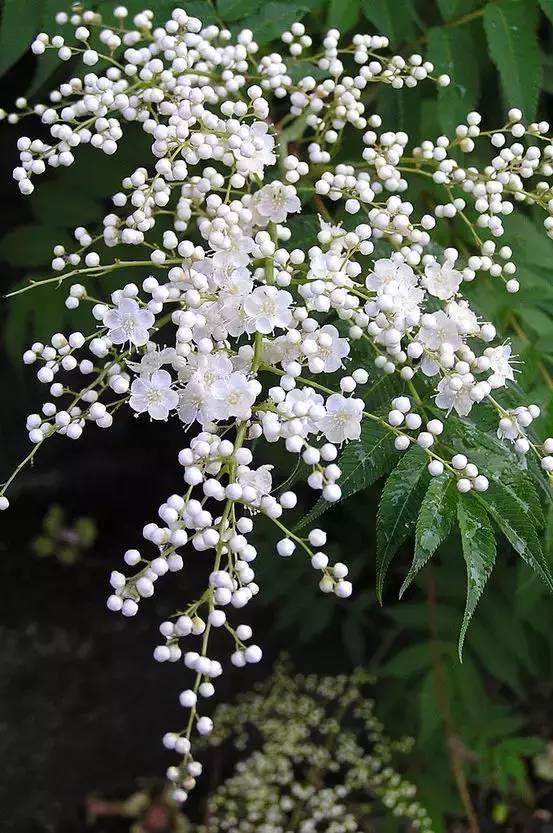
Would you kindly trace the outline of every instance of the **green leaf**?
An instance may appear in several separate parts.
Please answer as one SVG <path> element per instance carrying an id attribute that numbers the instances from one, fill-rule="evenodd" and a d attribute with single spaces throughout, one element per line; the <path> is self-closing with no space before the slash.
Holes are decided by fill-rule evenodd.
<path id="1" fill-rule="evenodd" d="M 429 641 L 421 641 L 402 649 L 393 656 L 388 662 L 384 663 L 380 670 L 382 674 L 404 679 L 409 679 L 425 672 L 432 662 L 431 647 Z"/>
<path id="2" fill-rule="evenodd" d="M 343 33 L 349 32 L 356 26 L 359 20 L 361 12 L 361 0 L 350 0 L 346 3 L 342 0 L 329 0 L 327 16 L 327 26 L 330 28 L 337 28 Z"/>
<path id="3" fill-rule="evenodd" d="M 363 420 L 360 439 L 347 444 L 338 462 L 342 475 L 340 479 L 343 500 L 364 489 L 369 487 L 392 468 L 394 460 L 394 434 L 376 422 Z M 333 505 L 320 499 L 296 528 L 302 528 L 318 517 Z"/>
<path id="4" fill-rule="evenodd" d="M 0 74 L 5 73 L 30 47 L 31 43 L 39 30 L 39 22 L 42 5 L 42 0 L 4 0 L 3 4 L 0 31 Z"/>
<path id="5" fill-rule="evenodd" d="M 440 88 L 438 92 L 440 125 L 445 132 L 452 132 L 458 124 L 463 123 L 468 112 L 474 109 L 478 101 L 480 92 L 479 71 L 477 55 L 472 52 L 473 37 L 470 27 L 447 28 L 442 26 L 430 28 L 427 33 L 427 47 L 428 57 L 433 63 L 437 74 L 447 73 L 452 81 L 448 88 Z M 468 61 L 466 55 L 473 53 L 473 59 Z"/>
<path id="6" fill-rule="evenodd" d="M 270 2 L 262 7 L 260 11 L 240 21 L 240 28 L 250 28 L 255 34 L 255 40 L 261 47 L 274 40 L 279 39 L 283 31 L 288 30 L 294 21 L 301 20 L 309 10 L 300 3 Z"/>
<path id="7" fill-rule="evenodd" d="M 408 574 L 403 583 L 400 592 L 401 597 L 419 571 L 426 564 L 449 533 L 455 516 L 456 494 L 455 483 L 451 477 L 443 475 L 431 479 L 430 483 L 420 509 L 416 526 L 415 549 L 413 561 Z"/>
<path id="8" fill-rule="evenodd" d="M 51 259 L 53 246 L 59 243 L 65 245 L 69 243 L 68 238 L 63 236 L 58 229 L 40 224 L 30 224 L 18 226 L 7 233 L 0 241 L 0 260 L 6 262 L 15 267 L 30 267 L 34 268 L 48 266 Z"/>
<path id="9" fill-rule="evenodd" d="M 530 507 L 521 497 L 522 503 L 513 499 L 512 490 L 504 486 L 499 482 L 492 481 L 487 492 L 482 494 L 475 494 L 476 499 L 481 502 L 515 550 L 542 579 L 550 591 L 553 591 L 553 580 L 548 559 L 544 555 L 536 530 L 535 521 L 530 511 L 524 511 L 523 506 Z"/>
<path id="10" fill-rule="evenodd" d="M 412 533 L 415 527 L 418 507 L 421 502 L 428 481 L 427 460 L 425 453 L 419 447 L 413 447 L 405 454 L 387 480 L 382 493 L 377 515 L 377 596 L 381 602 L 385 576 L 391 560 L 401 545 Z"/>
<path id="11" fill-rule="evenodd" d="M 217 4 L 218 12 L 225 23 L 231 23 L 239 20 L 250 14 L 258 11 L 262 4 L 259 0 L 218 0 Z"/>
<path id="12" fill-rule="evenodd" d="M 479 5 L 479 0 L 438 0 L 438 5 L 441 14 L 444 20 L 448 21 L 454 18 L 463 16 L 472 11 L 475 7 Z"/>
<path id="13" fill-rule="evenodd" d="M 291 246 L 298 248 L 308 248 L 316 244 L 318 234 L 320 230 L 320 225 L 318 217 L 312 214 L 304 214 L 290 219 L 289 227 L 291 231 Z"/>
<path id="14" fill-rule="evenodd" d="M 539 4 L 542 10 L 551 22 L 553 22 L 553 0 L 539 0 Z"/>
<path id="15" fill-rule="evenodd" d="M 467 571 L 467 591 L 466 604 L 459 639 L 458 651 L 460 659 L 467 629 L 495 562 L 496 552 L 496 545 L 494 532 L 487 515 L 485 508 L 470 495 L 459 495 L 457 506 L 457 512 L 463 552 Z"/>
<path id="16" fill-rule="evenodd" d="M 501 79 L 504 97 L 509 106 L 516 106 L 522 109 L 526 123 L 535 118 L 542 77 L 542 66 L 536 29 L 537 21 L 536 6 L 533 0 L 494 0 L 486 6 L 484 14 L 484 24 L 491 56 L 498 69 Z"/>
<path id="17" fill-rule="evenodd" d="M 42 225 L 57 228 L 69 228 L 74 229 L 77 224 L 85 225 L 93 221 L 98 221 L 102 215 L 102 203 L 87 191 L 68 188 L 65 180 L 62 176 L 60 179 L 42 182 L 33 195 L 31 206 L 36 219 Z M 48 258 L 49 252 L 44 250 L 43 254 Z"/>
<path id="18" fill-rule="evenodd" d="M 364 16 L 379 28 L 379 33 L 388 37 L 392 46 L 396 45 L 413 37 L 415 33 L 411 3 L 406 0 L 361 0 L 361 6 Z"/>

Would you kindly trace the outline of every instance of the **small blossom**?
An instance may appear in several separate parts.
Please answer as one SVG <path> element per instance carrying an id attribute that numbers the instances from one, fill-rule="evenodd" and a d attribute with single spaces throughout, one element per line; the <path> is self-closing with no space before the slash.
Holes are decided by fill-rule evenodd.
<path id="1" fill-rule="evenodd" d="M 294 187 L 289 185 L 284 185 L 279 182 L 274 182 L 263 187 L 255 193 L 254 200 L 255 209 L 261 220 L 260 225 L 263 225 L 269 222 L 276 223 L 280 223 L 284 222 L 289 214 L 301 211 L 301 204 Z"/>
<path id="2" fill-rule="evenodd" d="M 148 377 L 141 377 L 134 380 L 131 386 L 131 394 L 129 402 L 130 407 L 138 413 L 147 412 L 153 420 L 167 420 L 170 411 L 177 407 L 179 400 L 178 393 L 171 388 L 172 382 L 171 374 L 164 370 L 158 370 Z"/>
<path id="3" fill-rule="evenodd" d="M 346 398 L 338 394 L 332 394 L 326 401 L 326 415 L 316 423 L 318 427 L 330 442 L 338 444 L 348 440 L 358 439 L 361 432 L 361 421 L 363 410 L 363 401 L 356 398 Z"/>
<path id="4" fill-rule="evenodd" d="M 442 300 L 448 300 L 457 293 L 462 281 L 462 273 L 453 268 L 453 264 L 447 260 L 443 265 L 436 262 L 429 264 L 425 267 L 425 276 L 422 282 L 427 291 L 432 295 Z"/>
<path id="5" fill-rule="evenodd" d="M 103 318 L 104 325 L 109 328 L 107 334 L 112 343 L 117 345 L 128 342 L 136 346 L 143 346 L 149 341 L 149 330 L 153 326 L 155 319 L 151 311 L 140 308 L 139 304 L 133 298 L 122 298 L 116 308 L 107 310 Z"/>

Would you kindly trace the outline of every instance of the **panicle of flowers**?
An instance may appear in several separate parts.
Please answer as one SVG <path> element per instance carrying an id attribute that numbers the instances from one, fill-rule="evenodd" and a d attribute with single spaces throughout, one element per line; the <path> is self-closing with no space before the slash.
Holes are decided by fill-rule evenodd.
<path id="1" fill-rule="evenodd" d="M 385 812 L 402 819 L 414 830 L 432 831 L 432 821 L 417 797 L 415 787 L 401 772 L 401 758 L 411 751 L 413 741 L 407 738 L 391 741 L 374 712 L 372 681 L 363 670 L 334 677 L 294 674 L 288 662 L 280 662 L 274 674 L 254 691 L 238 699 L 236 703 L 217 707 L 216 728 L 207 743 L 227 751 L 232 744 L 241 756 L 232 773 L 208 799 L 209 823 L 201 833 L 221 833 L 232 830 L 238 833 L 257 833 L 261 820 L 266 831 L 296 830 L 302 833 L 325 831 L 344 833 L 371 829 L 371 820 Z"/>
<path id="2" fill-rule="evenodd" d="M 26 419 L 32 450 L 0 489 L 0 510 L 8 507 L 6 493 L 16 476 L 52 434 L 77 440 L 92 424 L 109 429 L 122 406 L 153 421 L 175 420 L 199 432 L 178 455 L 184 482 L 159 506 L 158 519 L 144 526 L 143 537 L 153 556 L 131 548 L 123 556 L 130 573 L 113 571 L 108 608 L 131 617 L 167 573 L 180 571 L 194 552 L 211 553 L 205 591 L 160 627 L 163 639 L 155 651 L 156 661 L 181 661 L 194 672 L 194 683 L 180 695 L 188 714 L 183 731 L 166 735 L 164 744 L 184 755 L 175 780 L 178 799 L 185 799 L 199 772 L 191 747 L 192 733 L 209 734 L 212 720 L 202 711 L 223 668 L 208 644 L 213 628 L 227 632 L 232 664 L 242 666 L 262 659 L 249 625 L 234 618 L 259 591 L 253 566 L 257 553 L 251 538 L 255 522 L 264 518 L 276 528 L 278 556 L 304 555 L 317 573 L 321 591 L 346 599 L 352 592 L 347 565 L 329 562 L 324 529 L 296 533 L 282 517 L 298 503 L 296 493 L 273 482 L 272 467 L 255 459 L 254 442 L 283 444 L 293 469 L 299 457 L 308 468 L 307 484 L 329 504 L 341 500 L 339 448 L 360 438 L 363 420 L 391 433 L 398 452 L 416 445 L 427 455 L 429 474 L 451 476 L 461 493 L 488 489 L 487 475 L 449 445 L 445 428 L 450 411 L 465 417 L 481 401 L 498 411 L 498 436 L 514 443 L 517 452 L 536 454 L 545 472 L 553 471 L 553 438 L 538 446 L 526 431 L 539 412 L 537 405 L 506 410 L 493 394 L 514 379 L 510 345 L 497 342 L 494 324 L 480 321 L 462 294 L 463 287 L 484 272 L 514 291 L 519 288 L 511 248 L 494 242 L 505 233 L 501 219 L 519 204 L 536 204 L 546 211 L 545 229 L 553 237 L 553 202 L 549 182 L 553 149 L 543 123 L 522 126 L 520 111 L 512 110 L 501 131 L 482 132 L 478 113 L 471 113 L 454 137 L 425 141 L 407 157 L 408 135 L 383 129 L 379 115 L 368 112 L 364 91 L 374 83 L 409 88 L 428 78 L 447 84 L 421 56 L 387 56 L 385 36 L 358 35 L 345 47 L 337 30 L 328 31 L 319 54 L 310 57 L 311 40 L 299 22 L 282 36 L 292 55 L 261 54 L 251 30 L 232 34 L 175 8 L 166 24 L 154 26 L 152 12 L 138 13 L 128 27 L 125 7 L 117 7 L 111 25 L 94 12 L 59 13 L 57 23 L 72 23 L 77 45 L 40 33 L 32 46 L 36 54 L 55 49 L 62 61 L 76 56 L 99 70 L 69 80 L 51 93 L 49 104 L 31 107 L 19 100 L 19 115 L 36 115 L 50 128 L 51 140 L 20 138 L 20 163 L 13 175 L 24 195 L 46 168 L 71 165 L 80 145 L 90 145 L 111 156 L 133 124 L 151 137 L 151 158 L 125 176 L 100 229 L 75 228 L 75 251 L 55 246 L 51 277 L 41 283 L 70 284 L 66 304 L 70 310 L 89 303 L 94 325 L 91 333 L 54 334 L 49 344 L 33 343 L 23 358 L 50 392 L 41 409 Z M 473 232 L 474 253 L 463 257 L 453 246 L 439 251 L 431 234 L 438 223 L 465 222 Z M 403 389 L 384 414 L 370 409 L 365 391 L 373 373 L 395 375 Z M 444 202 L 425 212 L 404 198 L 411 177 L 422 175 L 443 187 Z M 479 138 L 500 152 L 484 168 L 458 163 L 456 151 L 470 154 Z M 302 119 L 304 153 L 290 153 L 276 120 Z M 321 216 L 309 242 L 298 241 L 295 218 L 312 200 Z M 122 270 L 126 281 L 103 300 L 92 297 L 86 280 L 107 278 Z M 291 79 L 300 47 L 302 56 L 327 77 Z M 360 156 L 350 163 L 334 162 L 345 132 Z M 365 344 L 375 363 L 355 358 L 355 344 Z M 420 395 L 414 382 L 426 376 L 434 391 Z M 117 245 L 130 252 L 126 258 L 109 259 L 109 250 Z M 146 279 L 132 283 L 132 269 L 147 271 Z M 341 222 L 332 216 L 332 205 L 345 208 Z"/>

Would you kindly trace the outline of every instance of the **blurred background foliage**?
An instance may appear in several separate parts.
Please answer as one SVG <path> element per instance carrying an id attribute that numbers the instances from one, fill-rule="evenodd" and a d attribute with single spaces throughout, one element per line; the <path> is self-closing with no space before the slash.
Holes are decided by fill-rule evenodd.
<path id="1" fill-rule="evenodd" d="M 421 575 L 401 602 L 395 601 L 411 555 L 411 544 L 403 546 L 381 607 L 375 598 L 375 518 L 380 482 L 360 491 L 325 516 L 333 558 L 350 563 L 357 594 L 348 602 L 322 597 L 304 561 L 271 557 L 274 541 L 268 528 L 256 545 L 268 555 L 257 562 L 262 588 L 255 623 L 264 632 L 268 661 L 286 647 L 299 668 L 327 673 L 363 665 L 377 676 L 377 711 L 391 733 L 416 737 L 409 774 L 433 816 L 436 830 L 553 830 L 553 609 L 550 597 L 501 539 L 497 567 L 467 638 L 462 665 L 456 649 L 464 605 L 464 565 L 459 541 L 449 536 L 432 568 Z M 167 761 L 153 746 L 169 718 L 179 719 L 171 693 L 179 689 L 149 659 L 158 618 L 170 612 L 174 599 L 155 601 L 140 624 L 115 625 L 103 610 L 105 574 L 157 507 L 157 496 L 173 491 L 174 451 L 183 443 L 182 430 L 167 425 L 162 449 L 148 426 L 123 418 L 109 435 L 87 437 L 80 449 L 67 448 L 25 475 L 18 486 L 21 502 L 6 522 L 0 576 L 18 589 L 4 609 L 0 634 L 5 659 L 0 694 L 11 727 L 0 741 L 0 754 L 11 766 L 4 806 L 11 806 L 7 831 L 84 830 L 77 809 L 88 791 L 131 792 L 137 776 L 159 774 Z M 453 80 L 446 90 L 426 84 L 409 91 L 374 88 L 371 109 L 382 116 L 384 128 L 408 131 L 414 143 L 453 131 L 469 110 L 479 109 L 488 128 L 503 125 L 507 107 L 520 106 L 526 117 L 553 120 L 553 0 L 299 0 L 295 2 L 251 0 L 192 0 L 179 4 L 206 22 L 224 21 L 233 30 L 251 27 L 261 45 L 271 44 L 295 20 L 302 19 L 316 38 L 330 25 L 344 32 L 377 31 L 388 35 L 394 52 L 421 52 Z M 30 201 L 20 198 L 10 179 L 17 137 L 31 130 L 26 119 L 13 126 L 1 125 L 1 292 L 48 275 L 53 244 L 70 245 L 73 226 L 99 223 L 122 177 L 144 160 L 148 141 L 138 130 L 113 158 L 86 148 L 72 168 L 47 175 Z M 517 384 L 544 409 L 543 435 L 553 434 L 553 246 L 532 211 L 504 222 L 515 251 L 521 290 L 514 296 L 498 290 L 490 278 L 480 278 L 472 290 L 474 304 L 511 340 L 522 362 Z M 33 409 L 34 385 L 20 373 L 19 357 L 27 343 L 65 328 L 87 328 L 88 310 L 66 311 L 63 290 L 39 289 L 11 300 L 2 307 L 3 349 L 1 380 L 5 401 L 1 421 L 2 466 L 8 469 L 21 455 L 25 414 Z M 27 52 L 36 31 L 54 31 L 53 14 L 64 8 L 63 0 L 2 0 L 0 27 L 0 104 L 9 112 L 19 94 L 38 101 L 69 72 L 49 53 L 38 61 Z M 414 177 L 412 199 L 426 204 L 438 198 L 433 183 Z M 131 13 L 147 5 L 163 18 L 175 4 L 170 0 L 128 0 Z M 471 230 L 456 228 L 455 237 L 439 241 L 464 250 Z M 232 675 L 226 698 L 250 684 L 244 672 Z M 21 735 L 22 707 L 30 726 L 21 745 L 11 735 Z M 295 235 L 310 235 L 310 218 L 300 219 Z M 102 1 L 88 5 L 103 12 L 118 4 Z M 549 518 L 547 547 L 552 555 L 553 521 Z M 309 494 L 301 494 L 303 513 L 312 508 Z M 33 560 L 33 553 L 56 557 Z M 84 72 L 77 62 L 70 73 Z"/>

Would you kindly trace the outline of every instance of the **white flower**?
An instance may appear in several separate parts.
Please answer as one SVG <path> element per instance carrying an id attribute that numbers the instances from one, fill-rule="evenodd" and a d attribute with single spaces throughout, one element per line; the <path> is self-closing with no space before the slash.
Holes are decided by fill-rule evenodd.
<path id="1" fill-rule="evenodd" d="M 417 278 L 412 268 L 407 264 L 395 261 L 391 259 L 382 258 L 374 262 L 373 271 L 366 277 L 365 284 L 367 288 L 376 291 L 381 290 L 385 292 L 387 285 L 397 281 L 397 284 L 413 287 L 417 285 Z"/>
<path id="2" fill-rule="evenodd" d="M 321 419 L 317 421 L 317 426 L 325 435 L 330 442 L 337 444 L 349 440 L 358 439 L 361 432 L 361 422 L 364 404 L 362 400 L 357 398 L 346 398 L 339 394 L 331 394 L 326 401 L 326 415 Z"/>
<path id="3" fill-rule="evenodd" d="M 276 156 L 273 152 L 275 144 L 274 137 L 268 133 L 268 125 L 264 122 L 256 121 L 250 127 L 243 126 L 243 132 L 248 131 L 238 148 L 233 148 L 233 154 L 236 160 L 237 170 L 244 175 L 255 174 L 262 176 L 266 166 L 273 166 L 276 162 Z"/>
<path id="4" fill-rule="evenodd" d="M 329 279 L 331 275 L 327 262 L 327 255 L 318 247 L 312 247 L 309 251 L 309 256 L 310 268 L 307 277 L 314 280 L 321 279 Z"/>
<path id="5" fill-rule="evenodd" d="M 250 260 L 250 254 L 254 247 L 254 240 L 249 236 L 245 235 L 241 229 L 236 229 L 232 235 L 227 228 L 227 233 L 221 232 L 223 236 L 224 242 L 220 245 L 216 245 L 214 241 L 210 239 L 211 244 L 215 250 L 213 261 L 216 270 L 233 270 L 242 267 L 246 267 Z"/>
<path id="6" fill-rule="evenodd" d="M 237 470 L 237 481 L 242 488 L 249 487 L 253 488 L 256 493 L 256 498 L 252 503 L 258 504 L 263 496 L 270 494 L 272 487 L 272 477 L 271 472 L 273 465 L 263 465 L 256 469 L 252 469 L 246 466 L 240 465 Z"/>
<path id="7" fill-rule="evenodd" d="M 286 335 L 282 335 L 270 340 L 263 340 L 263 360 L 268 363 L 274 365 L 280 364 L 285 365 L 292 361 L 295 361 L 300 356 L 301 350 L 300 345 L 293 343 Z"/>
<path id="8" fill-rule="evenodd" d="M 508 379 L 510 381 L 514 380 L 513 370 L 510 364 L 512 349 L 510 345 L 504 345 L 494 348 L 488 348 L 483 352 L 490 362 L 490 367 L 492 373 L 487 380 L 489 384 L 492 388 L 496 388 L 503 387 Z"/>
<path id="9" fill-rule="evenodd" d="M 431 350 L 438 350 L 442 345 L 447 344 L 454 350 L 460 349 L 462 343 L 456 323 L 445 313 L 441 310 L 437 312 L 423 317 L 423 324 L 418 335 L 418 340 L 424 345 Z"/>
<path id="10" fill-rule="evenodd" d="M 175 367 L 185 360 L 180 358 L 175 349 L 167 347 L 160 350 L 155 349 L 149 350 L 143 354 L 139 362 L 127 362 L 128 368 L 140 375 L 150 375 L 161 368 L 164 364 L 171 364 Z"/>
<path id="11" fill-rule="evenodd" d="M 206 387 L 210 386 L 215 380 L 229 376 L 232 372 L 233 366 L 231 361 L 226 354 L 219 352 L 215 352 L 210 354 L 201 354 L 195 353 L 191 354 L 187 364 L 179 374 L 179 378 L 184 381 L 190 381 Z"/>
<path id="12" fill-rule="evenodd" d="M 278 223 L 284 222 L 290 213 L 298 213 L 301 209 L 301 203 L 296 193 L 296 189 L 291 185 L 285 185 L 280 182 L 276 181 L 263 187 L 255 193 L 253 201 L 255 210 L 259 217 L 259 225 L 265 225 L 269 222 Z"/>
<path id="13" fill-rule="evenodd" d="M 506 439 L 514 443 L 519 437 L 520 431 L 515 412 L 501 418 L 497 431 L 497 437 L 500 439 Z"/>
<path id="14" fill-rule="evenodd" d="M 477 317 L 470 308 L 467 301 L 463 300 L 458 302 L 454 301 L 449 302 L 446 307 L 447 314 L 452 321 L 454 321 L 458 329 L 459 333 L 466 335 L 473 335 L 479 332 L 479 327 Z"/>
<path id="15" fill-rule="evenodd" d="M 302 426 L 300 431 L 294 430 L 293 433 L 306 438 L 309 434 L 316 433 L 317 426 L 310 412 L 314 405 L 317 410 L 324 409 L 324 401 L 323 397 L 312 389 L 308 387 L 301 389 L 298 387 L 286 393 L 286 399 L 277 407 L 278 413 L 297 423 L 298 419 Z M 287 421 L 282 425 L 281 436 L 286 437 L 291 435 Z"/>
<path id="16" fill-rule="evenodd" d="M 454 268 L 452 262 L 446 260 L 442 265 L 437 262 L 428 264 L 425 269 L 425 275 L 422 280 L 422 284 L 430 294 L 442 300 L 447 300 L 457 293 L 463 279 L 462 273 Z"/>
<path id="17" fill-rule="evenodd" d="M 420 305 L 424 299 L 424 291 L 407 281 L 403 280 L 392 280 L 383 285 L 378 291 L 376 303 L 381 310 L 391 316 L 394 326 L 400 329 L 418 324 L 420 317 Z"/>
<path id="18" fill-rule="evenodd" d="M 113 344 L 123 344 L 127 341 L 136 346 L 143 346 L 149 341 L 149 330 L 153 325 L 155 320 L 154 316 L 150 310 L 140 308 L 136 300 L 124 297 L 119 302 L 116 308 L 108 309 L 103 317 L 103 324 L 109 328 L 107 335 Z"/>
<path id="19" fill-rule="evenodd" d="M 342 367 L 342 359 L 346 357 L 350 351 L 350 345 L 348 339 L 340 337 L 339 332 L 335 326 L 328 324 L 320 328 L 317 339 L 317 352 L 309 356 L 308 361 L 308 365 L 311 372 L 320 372 L 317 367 L 317 360 L 323 360 L 324 364 L 323 372 L 327 373 L 331 373 L 336 371 Z"/>
<path id="20" fill-rule="evenodd" d="M 251 416 L 251 407 L 260 391 L 261 387 L 257 380 L 248 380 L 246 376 L 239 372 L 233 372 L 229 377 L 220 379 L 214 382 L 210 390 L 212 401 L 212 409 L 215 419 L 226 420 L 231 417 L 235 417 L 241 420 L 248 420 Z"/>
<path id="21" fill-rule="evenodd" d="M 196 421 L 200 422 L 204 426 L 210 423 L 212 420 L 210 409 L 210 396 L 207 387 L 199 382 L 193 381 L 188 383 L 184 389 L 180 393 L 178 405 L 178 413 L 179 417 L 185 424 L 189 425 Z"/>
<path id="22" fill-rule="evenodd" d="M 248 316 L 247 327 L 247 332 L 258 332 L 264 334 L 270 334 L 276 327 L 285 328 L 292 322 L 292 314 L 289 307 L 293 302 L 293 298 L 290 293 L 272 286 L 259 286 L 244 300 L 244 310 Z"/>
<path id="23" fill-rule="evenodd" d="M 438 407 L 449 412 L 453 409 L 461 416 L 465 416 L 469 414 L 474 403 L 470 393 L 474 385 L 474 380 L 472 374 L 466 374 L 463 376 L 456 375 L 445 377 L 440 381 L 437 387 L 438 393 L 435 400 Z"/>
<path id="24" fill-rule="evenodd" d="M 179 396 L 177 392 L 171 389 L 172 381 L 171 375 L 166 370 L 157 370 L 149 377 L 141 377 L 134 380 L 131 386 L 131 395 L 128 403 L 132 409 L 139 413 L 147 412 L 153 420 L 167 420 L 169 411 L 177 407 Z"/>

